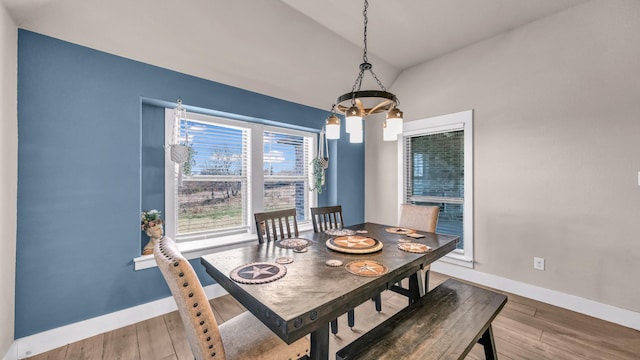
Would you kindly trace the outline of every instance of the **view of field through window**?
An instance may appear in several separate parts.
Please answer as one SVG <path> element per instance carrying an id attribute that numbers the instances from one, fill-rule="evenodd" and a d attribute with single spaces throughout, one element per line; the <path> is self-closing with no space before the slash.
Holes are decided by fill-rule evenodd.
<path id="1" fill-rule="evenodd" d="M 176 190 L 177 235 L 183 235 L 211 231 L 218 231 L 248 227 L 252 217 L 249 198 L 251 179 L 248 167 L 250 138 L 251 134 L 249 128 L 237 127 L 202 121 L 189 120 L 180 122 L 180 129 L 179 141 L 189 147 L 188 162 L 181 168 L 181 175 L 175 176 L 182 179 Z M 309 196 L 308 165 L 310 161 L 311 138 L 303 136 L 274 131 L 263 131 L 260 135 L 263 140 L 263 171 L 264 179 L 263 188 L 257 190 L 263 192 L 264 211 L 269 211 L 296 207 L 299 219 L 304 219 Z"/>

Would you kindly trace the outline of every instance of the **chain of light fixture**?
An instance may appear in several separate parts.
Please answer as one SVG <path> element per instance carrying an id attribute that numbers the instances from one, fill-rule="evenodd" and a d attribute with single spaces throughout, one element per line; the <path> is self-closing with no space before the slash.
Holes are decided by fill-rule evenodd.
<path id="1" fill-rule="evenodd" d="M 336 139 L 340 138 L 340 120 L 335 113 L 335 108 L 345 113 L 345 131 L 350 134 L 350 142 L 357 143 L 362 142 L 363 138 L 362 118 L 371 114 L 387 111 L 387 115 L 384 124 L 384 141 L 397 140 L 397 135 L 402 133 L 403 113 L 397 108 L 399 101 L 396 96 L 388 91 L 372 70 L 372 65 L 368 60 L 367 52 L 368 6 L 368 0 L 364 0 L 364 8 L 363 12 L 364 24 L 363 40 L 364 38 L 363 61 L 359 66 L 359 72 L 350 93 L 339 96 L 336 103 L 332 107 L 329 117 L 326 121 L 327 139 Z M 381 90 L 361 90 L 362 82 L 365 71 L 369 71 Z"/>

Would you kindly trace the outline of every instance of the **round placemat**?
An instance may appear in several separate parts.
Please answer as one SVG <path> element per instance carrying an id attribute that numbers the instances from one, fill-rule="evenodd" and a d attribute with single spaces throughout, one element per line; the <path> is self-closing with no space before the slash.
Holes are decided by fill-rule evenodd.
<path id="1" fill-rule="evenodd" d="M 428 246 L 424 244 L 416 243 L 408 242 L 410 243 L 402 243 L 398 244 L 398 248 L 403 251 L 414 253 L 425 253 L 431 250 L 432 249 Z"/>
<path id="2" fill-rule="evenodd" d="M 342 228 L 340 229 L 328 229 L 324 231 L 326 234 L 334 236 L 343 236 L 352 235 L 356 234 L 356 231 L 350 229 L 346 229 Z"/>
<path id="3" fill-rule="evenodd" d="M 261 284 L 271 282 L 279 279 L 285 276 L 287 270 L 283 265 L 272 263 L 250 263 L 238 267 L 231 271 L 230 276 L 231 279 L 237 282 L 245 284 Z"/>
<path id="4" fill-rule="evenodd" d="M 359 235 L 352 236 L 344 236 L 331 238 L 326 241 L 326 245 L 329 249 L 344 253 L 365 254 L 376 252 L 383 248 L 383 244 L 379 241 L 373 238 Z"/>
<path id="5" fill-rule="evenodd" d="M 357 261 L 352 261 L 346 264 L 345 267 L 347 271 L 355 275 L 369 277 L 376 277 L 387 273 L 388 269 L 386 265 L 373 260 L 355 260 Z"/>
<path id="6" fill-rule="evenodd" d="M 288 264 L 293 263 L 294 259 L 290 257 L 278 257 L 280 258 L 276 258 L 275 261 L 278 264 Z"/>
<path id="7" fill-rule="evenodd" d="M 391 228 L 386 228 L 385 230 L 390 233 L 403 235 L 410 234 L 415 232 L 415 230 L 405 228 L 393 227 L 389 227 Z"/>
<path id="8" fill-rule="evenodd" d="M 275 244 L 277 247 L 289 249 L 297 249 L 306 247 L 310 245 L 311 241 L 306 239 L 298 238 L 290 238 L 288 239 L 284 239 L 276 241 L 275 240 Z"/>

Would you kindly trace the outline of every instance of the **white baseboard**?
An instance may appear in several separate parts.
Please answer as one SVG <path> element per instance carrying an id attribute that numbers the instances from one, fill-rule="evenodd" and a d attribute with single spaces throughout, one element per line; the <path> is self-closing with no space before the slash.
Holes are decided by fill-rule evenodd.
<path id="1" fill-rule="evenodd" d="M 431 270 L 447 275 L 507 292 L 553 305 L 634 329 L 640 330 L 640 313 L 601 303 L 591 300 L 568 294 L 512 280 L 481 272 L 471 269 L 453 265 L 439 261 L 431 265 Z"/>
<path id="2" fill-rule="evenodd" d="M 115 312 L 46 331 L 18 339 L 14 341 L 9 351 L 5 356 L 3 360 L 16 360 L 32 356 L 103 333 L 117 329 L 177 310 L 173 296 Z M 204 288 L 209 299 L 222 296 L 228 293 L 218 284 L 213 284 Z"/>

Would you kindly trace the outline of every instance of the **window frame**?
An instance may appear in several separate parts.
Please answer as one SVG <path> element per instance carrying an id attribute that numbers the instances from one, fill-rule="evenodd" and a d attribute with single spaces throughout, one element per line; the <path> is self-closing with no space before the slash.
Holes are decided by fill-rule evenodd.
<path id="1" fill-rule="evenodd" d="M 473 110 L 459 112 L 417 120 L 405 123 L 402 136 L 398 142 L 398 217 L 400 213 L 400 204 L 404 202 L 406 189 L 405 184 L 407 171 L 405 153 L 405 142 L 407 138 L 459 130 L 464 131 L 464 185 L 463 226 L 464 248 L 455 250 L 443 257 L 442 261 L 471 268 L 474 266 L 473 249 L 474 245 L 473 234 Z"/>
<path id="2" fill-rule="evenodd" d="M 218 116 L 189 112 L 186 117 L 191 120 L 216 123 L 249 130 L 247 165 L 248 170 L 246 215 L 247 224 L 234 229 L 205 231 L 196 234 L 176 236 L 176 188 L 174 168 L 176 164 L 172 161 L 167 147 L 165 154 L 165 235 L 174 239 L 181 245 L 186 243 L 189 248 L 196 247 L 198 242 L 211 241 L 213 247 L 221 247 L 241 241 L 257 240 L 255 225 L 253 218 L 254 213 L 263 211 L 264 200 L 263 195 L 264 184 L 263 163 L 263 138 L 266 131 L 309 137 L 310 141 L 309 161 L 315 157 L 317 152 L 317 134 L 312 132 L 227 118 Z M 311 220 L 308 208 L 317 206 L 317 193 L 308 190 L 305 197 L 308 201 L 305 207 L 305 219 L 298 222 L 300 231 L 311 227 Z M 170 143 L 172 130 L 174 126 L 174 109 L 165 108 L 165 145 Z M 311 181 L 311 171 L 307 171 L 309 175 L 308 181 Z"/>

